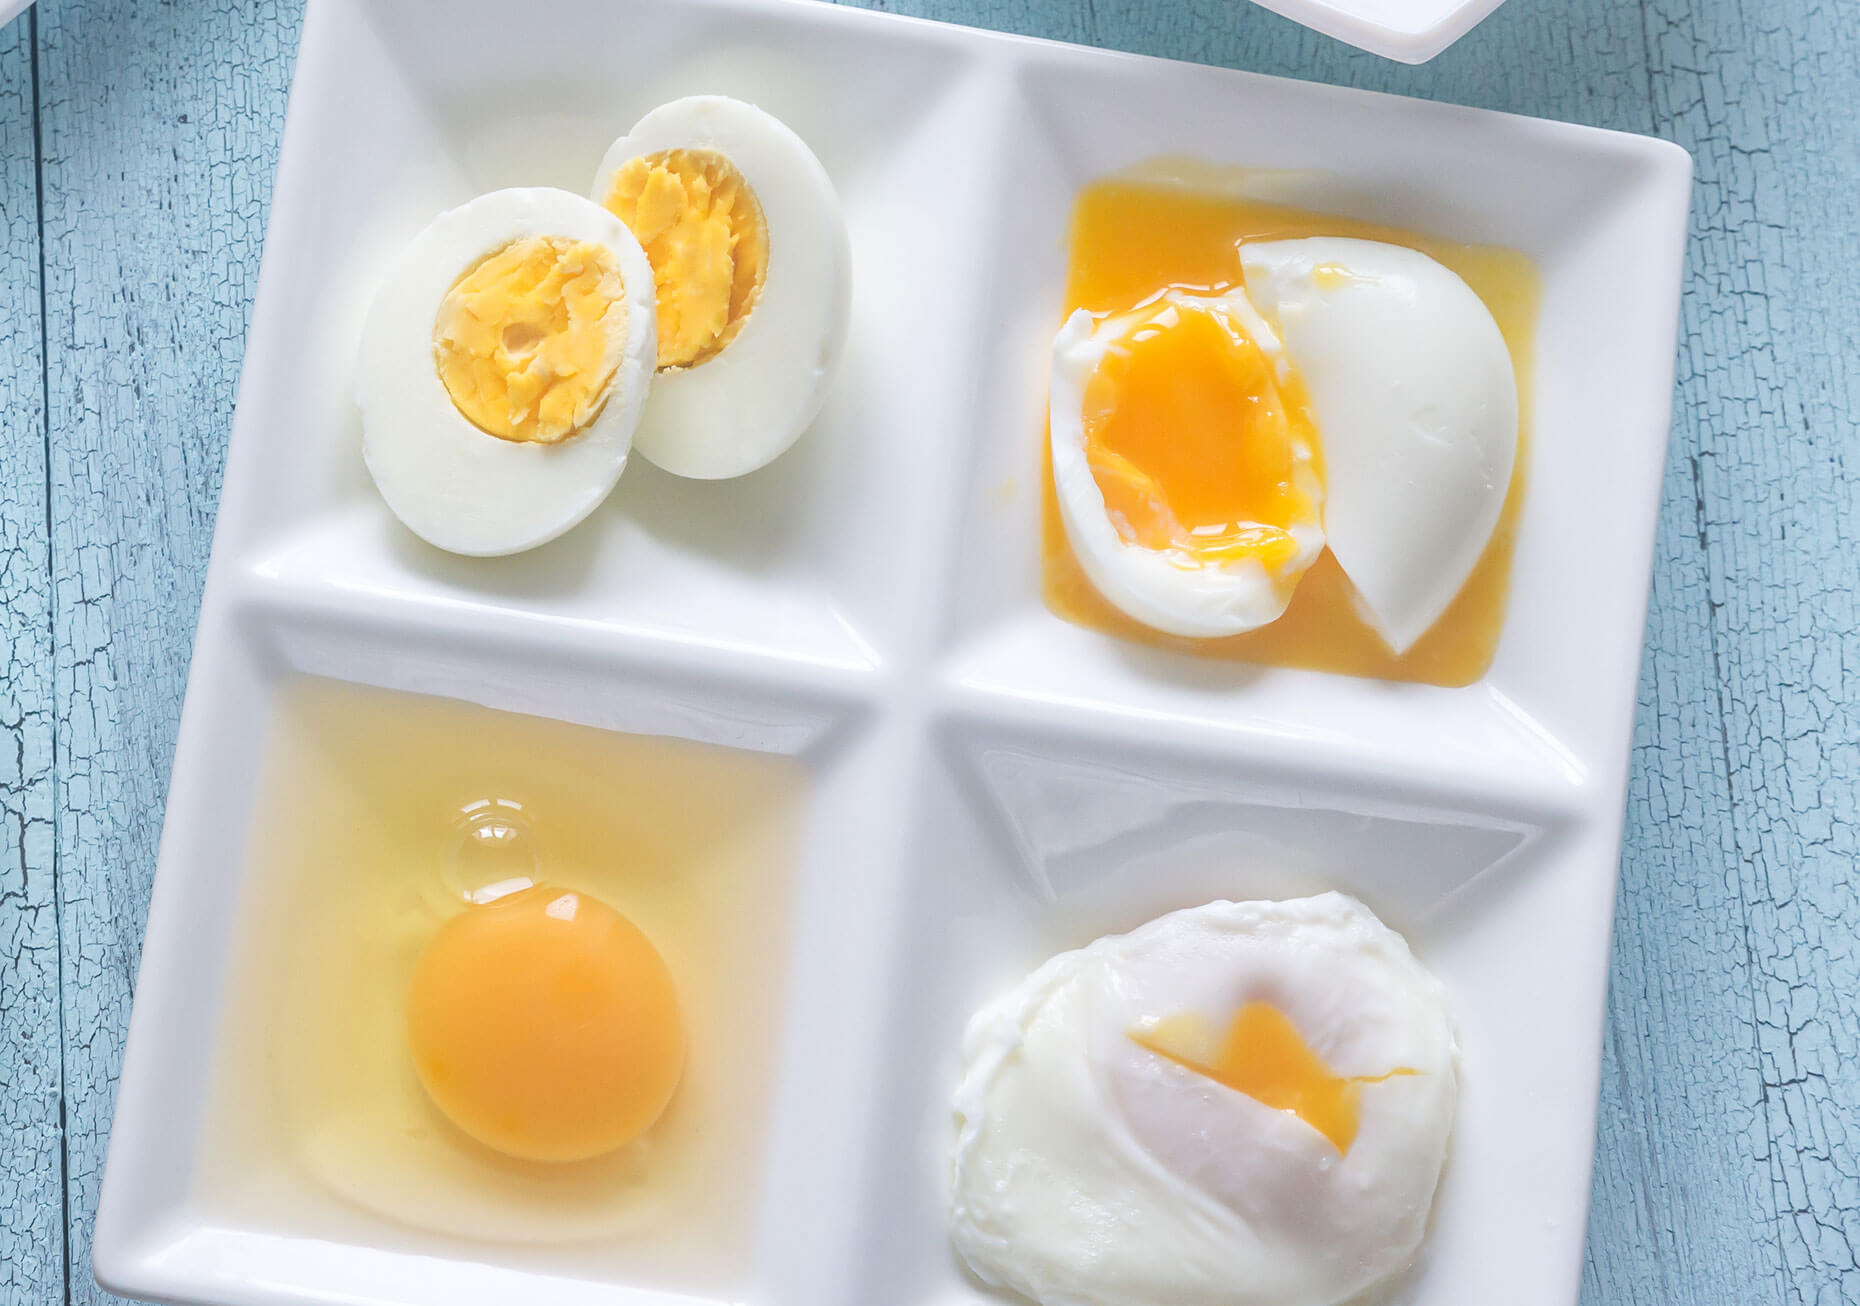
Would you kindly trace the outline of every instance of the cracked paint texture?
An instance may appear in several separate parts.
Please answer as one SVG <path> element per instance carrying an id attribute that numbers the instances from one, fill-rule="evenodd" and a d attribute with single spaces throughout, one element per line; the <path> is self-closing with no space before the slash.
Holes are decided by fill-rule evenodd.
<path id="1" fill-rule="evenodd" d="M 1692 150 L 1698 170 L 1675 416 L 1633 755 L 1583 1300 L 1589 1306 L 1714 1302 L 1829 1305 L 1860 1300 L 1860 1162 L 1849 1126 L 1860 1120 L 1860 903 L 1853 883 L 1860 709 L 1845 672 L 1860 656 L 1855 455 L 1860 383 L 1860 19 L 1828 0 L 1511 0 L 1468 38 L 1420 69 L 1377 61 L 1236 0 L 872 0 L 874 8 L 1662 135 Z M 44 195 L 33 179 L 34 37 L 24 19 L 0 34 L 0 579 L 10 672 L 0 696 L 0 853 L 0 1303 L 61 1301 L 68 1235 L 71 1300 L 103 1300 L 86 1269 L 96 1192 L 299 15 L 294 0 L 40 0 L 36 45 Z M 37 327 L 41 239 L 47 312 L 42 357 Z M 57 1145 L 61 1090 L 69 1147 Z M 48 466 L 40 403 L 51 416 Z"/>
<path id="2" fill-rule="evenodd" d="M 298 6 L 234 0 L 47 2 L 37 8 L 43 189 L 52 589 L 55 643 L 51 667 L 56 731 L 58 911 L 66 1035 L 63 1050 L 71 1302 L 105 1299 L 89 1273 L 90 1238 L 200 591 L 202 586 L 300 14 Z"/>
<path id="3" fill-rule="evenodd" d="M 30 24 L 18 23 L 0 32 L 0 611 L 0 844 L 0 1302 L 30 1306 L 62 1300 L 64 1223 L 60 1129 L 59 967 L 53 879 L 52 644 L 39 291 L 39 257 Z"/>

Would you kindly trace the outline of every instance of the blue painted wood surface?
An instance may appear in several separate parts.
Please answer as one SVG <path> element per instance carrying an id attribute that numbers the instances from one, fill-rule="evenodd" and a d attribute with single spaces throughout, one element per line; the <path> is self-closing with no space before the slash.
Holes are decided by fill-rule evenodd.
<path id="1" fill-rule="evenodd" d="M 1422 69 L 1383 64 L 1236 0 L 873 0 L 877 7 L 1016 31 L 1659 134 L 1693 151 L 1698 173 L 1675 419 L 1632 772 L 1584 1302 L 1603 1305 L 1860 1301 L 1860 905 L 1855 876 L 1860 704 L 1845 675 L 1860 662 L 1860 521 L 1860 12 L 1821 0 L 1511 0 L 1462 43 Z M 105 1299 L 87 1272 L 89 1232 L 299 17 L 296 0 L 47 0 L 0 32 L 0 600 L 5 610 L 0 738 L 0 1306 Z"/>

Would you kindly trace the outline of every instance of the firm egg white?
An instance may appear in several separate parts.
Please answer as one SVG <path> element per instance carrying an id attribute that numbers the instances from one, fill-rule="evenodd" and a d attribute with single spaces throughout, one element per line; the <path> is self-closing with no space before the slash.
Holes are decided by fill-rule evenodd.
<path id="1" fill-rule="evenodd" d="M 1499 518 L 1511 483 L 1519 430 L 1517 386 L 1509 351 L 1491 312 L 1460 277 L 1423 253 L 1400 246 L 1360 239 L 1317 237 L 1241 245 L 1246 294 L 1277 327 L 1309 397 L 1323 446 L 1326 487 L 1324 526 L 1330 548 L 1359 595 L 1366 615 L 1393 652 L 1403 653 L 1439 619 L 1476 566 Z"/>
<path id="2" fill-rule="evenodd" d="M 610 147 L 597 173 L 591 195 L 598 204 L 609 193 L 614 175 L 634 158 L 672 149 L 713 150 L 730 160 L 758 197 L 768 230 L 768 264 L 760 295 L 738 334 L 717 356 L 688 369 L 659 374 L 634 440 L 641 454 L 661 468 L 683 477 L 725 479 L 757 470 L 787 450 L 818 415 L 843 347 L 850 310 L 850 246 L 838 199 L 825 169 L 804 142 L 780 121 L 753 105 L 720 96 L 694 96 L 667 103 L 649 113 Z"/>
<path id="3" fill-rule="evenodd" d="M 568 191 L 545 188 L 494 191 L 440 215 L 412 242 L 377 295 L 366 325 L 358 362 L 356 398 L 363 417 L 365 462 L 389 508 L 410 530 L 441 549 L 476 557 L 509 554 L 541 545 L 577 525 L 606 498 L 625 466 L 656 360 L 656 304 L 651 271 L 642 249 L 625 225 L 599 205 Z M 624 283 L 627 336 L 602 409 L 586 427 L 557 445 L 506 441 L 480 430 L 455 407 L 434 364 L 434 315 L 454 283 L 481 260 L 516 239 L 552 236 L 602 244 L 613 252 Z"/>
<path id="4" fill-rule="evenodd" d="M 1160 306 L 1100 321 L 1081 308 L 1073 313 L 1054 340 L 1049 424 L 1054 482 L 1061 518 L 1074 554 L 1098 591 L 1128 616 L 1154 629 L 1191 638 L 1219 637 L 1249 631 L 1279 618 L 1289 601 L 1295 581 L 1317 558 L 1326 541 L 1318 520 L 1293 523 L 1289 528 L 1298 552 L 1274 574 L 1255 558 L 1198 564 L 1184 556 L 1151 549 L 1123 540 L 1110 520 L 1104 498 L 1087 462 L 1083 416 L 1086 387 L 1106 352 L 1141 323 L 1183 308 L 1210 304 L 1234 320 L 1270 358 L 1279 352 L 1279 340 L 1238 291 L 1211 302 L 1171 291 Z M 1305 450 L 1305 491 L 1314 505 L 1321 501 L 1322 491 Z"/>
<path id="5" fill-rule="evenodd" d="M 1218 903 L 1172 915 L 1056 958 L 972 1019 L 964 1040 L 964 1076 L 953 1101 L 957 1128 L 951 1168 L 950 1215 L 953 1243 L 979 1278 L 1053 1306 L 1335 1306 L 1407 1266 L 1421 1240 L 1448 1143 L 1456 1100 L 1456 1045 L 1440 988 L 1396 936 L 1356 900 L 1335 893 L 1289 902 Z M 1337 1074 L 1370 1075 L 1405 1066 L 1420 1073 L 1363 1086 L 1358 1136 L 1343 1157 L 1309 1125 L 1149 1052 L 1127 1036 L 1144 1018 L 1185 1010 L 1219 1016 L 1255 998 L 1279 1005 Z"/>

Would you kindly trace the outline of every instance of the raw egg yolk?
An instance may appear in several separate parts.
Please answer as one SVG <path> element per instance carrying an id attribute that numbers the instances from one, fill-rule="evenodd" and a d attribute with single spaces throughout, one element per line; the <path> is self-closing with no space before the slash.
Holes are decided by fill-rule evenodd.
<path id="1" fill-rule="evenodd" d="M 1298 522 L 1316 523 L 1316 437 L 1293 382 L 1277 377 L 1272 361 L 1225 313 L 1171 304 L 1108 348 L 1086 385 L 1083 416 L 1085 455 L 1113 525 L 1126 543 L 1183 557 L 1192 566 L 1256 558 L 1273 574 L 1296 556 L 1300 548 L 1288 528 Z"/>
<path id="2" fill-rule="evenodd" d="M 616 172 L 605 206 L 627 224 L 643 247 L 654 272 L 658 309 L 658 367 L 688 367 L 707 361 L 729 345 L 754 307 L 766 276 L 769 237 L 760 203 L 745 178 L 722 153 L 704 149 L 677 149 L 636 157 Z"/>
<path id="3" fill-rule="evenodd" d="M 1330 1141 L 1341 1154 L 1347 1153 L 1357 1133 L 1361 1085 L 1415 1072 L 1403 1068 L 1375 1076 L 1344 1077 L 1336 1075 L 1306 1042 L 1286 1013 L 1270 1003 L 1252 1000 L 1241 1007 L 1222 1036 L 1215 1037 L 1201 1018 L 1192 1014 L 1175 1015 L 1146 1025 L 1130 1034 L 1135 1042 L 1186 1068 L 1244 1094 L 1273 1109 L 1291 1111 Z"/>
<path id="4" fill-rule="evenodd" d="M 539 886 L 470 908 L 438 929 L 417 965 L 408 1002 L 408 1032 L 417 1073 L 433 1102 L 450 1121 L 481 1144 L 513 1157 L 546 1162 L 576 1161 L 606 1153 L 641 1136 L 665 1111 L 683 1072 L 685 1038 L 670 972 L 649 939 L 613 908 L 577 892 Z"/>
<path id="5" fill-rule="evenodd" d="M 441 302 L 433 327 L 436 368 L 454 404 L 469 421 L 491 435 L 515 442 L 556 443 L 569 438 L 599 414 L 624 345 L 626 320 L 623 280 L 615 256 L 603 245 L 554 237 L 532 237 L 511 242 L 476 265 L 455 284 Z"/>

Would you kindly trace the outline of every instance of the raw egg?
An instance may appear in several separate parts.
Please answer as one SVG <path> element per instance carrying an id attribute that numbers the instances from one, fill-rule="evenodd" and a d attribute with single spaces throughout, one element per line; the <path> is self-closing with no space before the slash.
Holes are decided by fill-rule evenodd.
<path id="1" fill-rule="evenodd" d="M 563 1162 L 597 1157 L 641 1137 L 663 1113 L 677 1088 L 684 1064 L 685 1037 L 672 976 L 650 939 L 614 909 L 585 894 L 538 885 L 465 910 L 438 929 L 417 965 L 408 1001 L 408 1036 L 419 1078 L 435 1105 L 459 1130 L 500 1153 L 532 1161 Z"/>

